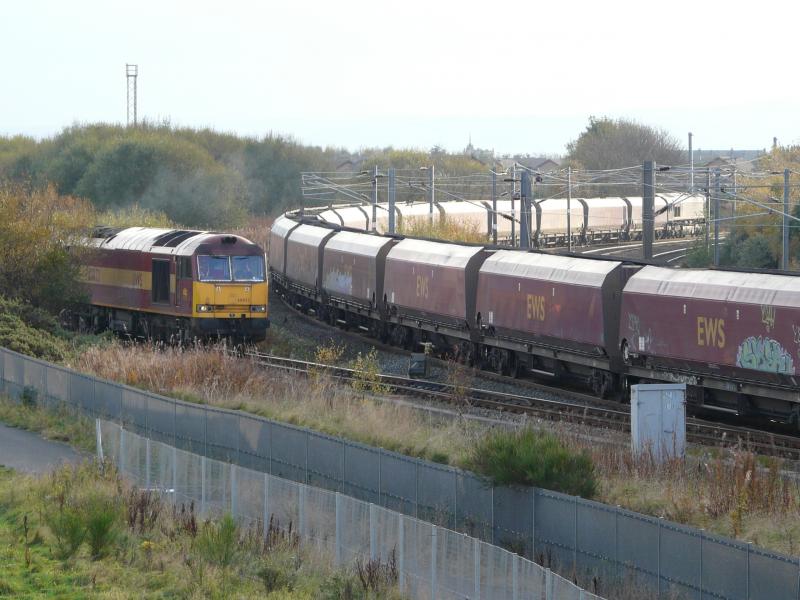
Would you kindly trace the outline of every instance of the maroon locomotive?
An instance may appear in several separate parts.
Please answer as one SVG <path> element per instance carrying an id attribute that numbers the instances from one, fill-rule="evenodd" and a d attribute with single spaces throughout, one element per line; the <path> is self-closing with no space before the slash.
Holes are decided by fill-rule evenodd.
<path id="1" fill-rule="evenodd" d="M 110 329 L 130 336 L 185 341 L 196 338 L 225 337 L 251 341 L 263 340 L 268 324 L 267 301 L 268 290 L 263 251 L 255 244 L 239 236 L 209 232 L 135 227 L 129 228 L 103 228 L 95 229 L 82 256 L 84 261 L 83 278 L 90 296 L 89 304 L 70 316 L 78 325 L 95 330 Z"/>

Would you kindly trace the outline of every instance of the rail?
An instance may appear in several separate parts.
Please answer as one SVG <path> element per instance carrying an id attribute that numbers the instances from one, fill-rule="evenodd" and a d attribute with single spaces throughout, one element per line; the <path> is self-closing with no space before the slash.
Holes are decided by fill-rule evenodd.
<path id="1" fill-rule="evenodd" d="M 602 406 L 599 399 L 593 399 L 596 404 L 590 404 L 586 395 L 578 394 L 584 401 L 557 400 L 533 395 L 514 394 L 435 381 L 383 374 L 374 374 L 348 368 L 248 351 L 244 355 L 262 366 L 307 374 L 312 372 L 321 373 L 346 383 L 371 378 L 389 392 L 451 403 L 465 404 L 472 407 L 524 414 L 549 420 L 576 423 L 624 432 L 630 431 L 630 414 L 618 404 Z M 696 418 L 687 418 L 687 440 L 694 443 L 713 446 L 725 445 L 730 446 L 739 445 L 759 454 L 791 460 L 800 461 L 800 438 L 754 429 L 711 422 Z"/>

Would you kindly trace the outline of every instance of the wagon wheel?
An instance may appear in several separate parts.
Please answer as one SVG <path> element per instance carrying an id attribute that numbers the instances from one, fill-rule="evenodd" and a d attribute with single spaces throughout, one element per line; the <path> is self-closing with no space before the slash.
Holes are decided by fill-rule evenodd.
<path id="1" fill-rule="evenodd" d="M 623 361 L 627 364 L 630 364 L 631 360 L 629 345 L 627 340 L 623 340 L 621 347 L 621 353 Z"/>

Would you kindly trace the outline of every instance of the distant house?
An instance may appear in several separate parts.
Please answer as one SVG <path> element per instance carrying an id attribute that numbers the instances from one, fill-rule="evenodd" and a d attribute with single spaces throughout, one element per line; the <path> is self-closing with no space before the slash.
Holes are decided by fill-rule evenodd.
<path id="1" fill-rule="evenodd" d="M 495 169 L 500 171 L 507 172 L 516 164 L 518 164 L 540 173 L 546 173 L 554 170 L 560 168 L 560 164 L 556 160 L 545 157 L 533 157 L 527 156 L 523 157 L 517 156 L 517 157 L 497 159 L 495 162 Z"/>
<path id="2" fill-rule="evenodd" d="M 695 163 L 695 168 L 701 168 L 718 169 L 729 172 L 736 171 L 745 173 L 752 171 L 757 161 L 751 159 L 749 160 L 738 157 L 732 158 L 728 156 L 718 156 L 704 164 Z"/>
<path id="3" fill-rule="evenodd" d="M 336 165 L 336 172 L 353 172 L 360 171 L 363 163 L 363 158 L 349 158 Z"/>
<path id="4" fill-rule="evenodd" d="M 533 168 L 536 171 L 540 173 L 546 173 L 559 168 L 560 164 L 554 160 L 547 158 Z"/>

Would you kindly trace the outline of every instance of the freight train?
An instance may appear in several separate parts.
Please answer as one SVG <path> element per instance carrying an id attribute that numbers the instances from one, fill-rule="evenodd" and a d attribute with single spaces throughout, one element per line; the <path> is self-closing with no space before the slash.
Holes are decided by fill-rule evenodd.
<path id="1" fill-rule="evenodd" d="M 122 228 L 97 227 L 80 250 L 83 265 L 82 278 L 89 295 L 88 303 L 61 316 L 66 325 L 83 330 L 100 331 L 108 329 L 130 337 L 185 342 L 197 339 L 227 338 L 237 342 L 256 342 L 264 339 L 269 324 L 267 303 L 268 293 L 264 250 L 241 236 L 212 232 L 138 227 Z"/>
<path id="2" fill-rule="evenodd" d="M 570 219 L 569 229 L 574 241 L 581 243 L 609 242 L 640 239 L 642 231 L 642 197 L 576 198 L 572 199 L 569 208 Z M 697 233 L 703 229 L 706 204 L 706 197 L 696 194 L 666 193 L 654 196 L 655 237 L 681 237 Z M 567 219 L 567 200 L 563 198 L 550 198 L 533 202 L 531 212 L 531 238 L 542 247 L 564 245 L 568 228 Z M 434 222 L 445 217 L 492 237 L 492 204 L 487 201 L 448 201 L 435 204 L 432 218 Z M 353 205 L 332 207 L 319 213 L 320 218 L 329 223 L 355 229 L 371 230 L 371 206 Z M 520 200 L 498 199 L 497 204 L 497 236 L 501 241 L 512 237 L 512 223 L 519 220 Z M 396 203 L 395 208 L 395 220 L 400 228 L 412 221 L 426 221 L 431 217 L 429 205 L 425 203 L 408 204 Z M 388 205 L 383 203 L 376 206 L 375 230 L 384 233 L 388 231 Z"/>
<path id="3" fill-rule="evenodd" d="M 688 402 L 708 408 L 800 424 L 800 396 L 794 359 L 800 360 L 800 278 L 786 275 L 699 269 L 673 269 L 608 259 L 563 255 L 370 234 L 327 223 L 319 217 L 281 216 L 271 227 L 268 262 L 274 289 L 293 305 L 333 324 L 368 332 L 376 338 L 410 349 L 429 342 L 438 351 L 477 366 L 511 376 L 525 373 L 561 380 L 574 379 L 588 385 L 596 395 L 626 397 L 630 384 L 645 382 L 686 383 Z"/>

